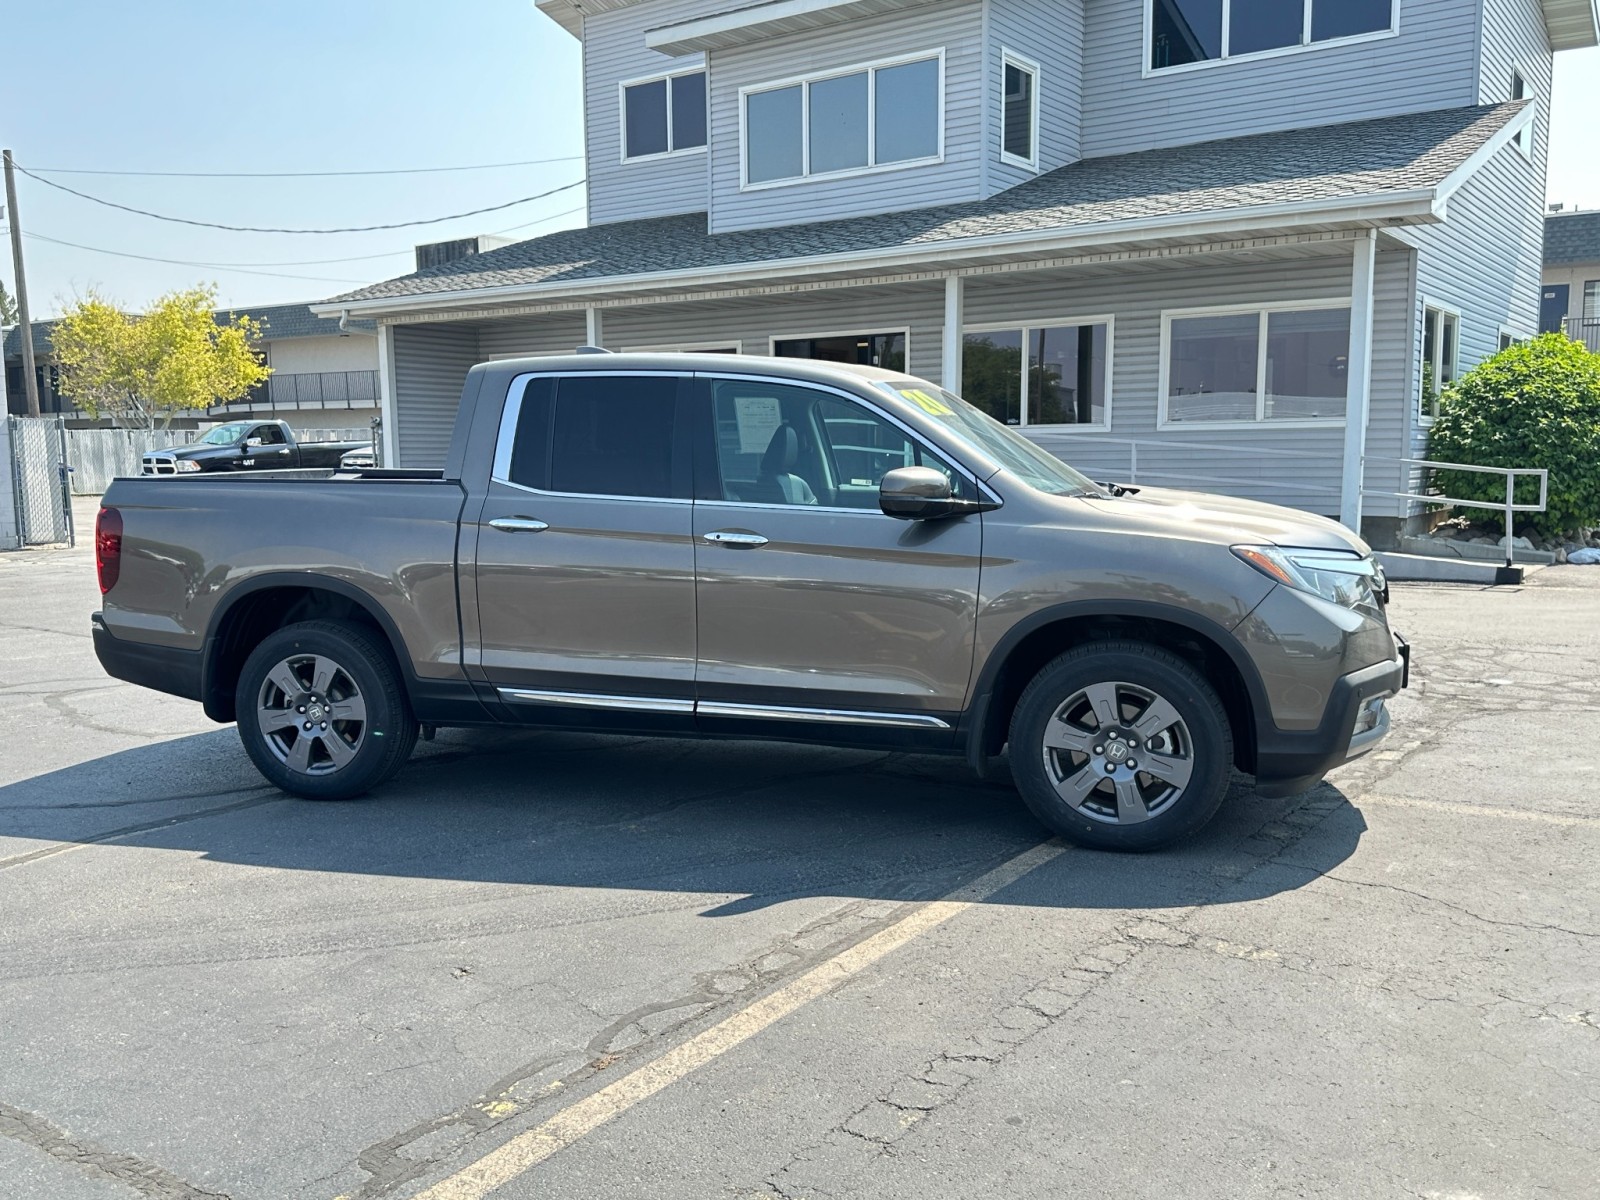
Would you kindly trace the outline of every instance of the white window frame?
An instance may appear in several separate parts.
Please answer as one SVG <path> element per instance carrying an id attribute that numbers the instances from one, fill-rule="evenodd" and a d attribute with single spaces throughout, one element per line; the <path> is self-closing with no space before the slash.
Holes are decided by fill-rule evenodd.
<path id="1" fill-rule="evenodd" d="M 742 344 L 737 338 L 718 341 L 683 342 L 624 346 L 620 352 L 625 353 L 721 352 L 730 351 L 736 354 L 743 354 Z"/>
<path id="2" fill-rule="evenodd" d="M 1533 150 L 1533 122 L 1529 121 L 1513 136 L 1512 143 L 1526 159 L 1532 160 Z M 1509 95 L 1512 100 L 1518 99 L 1516 94 L 1519 83 L 1523 92 L 1522 99 L 1528 99 L 1528 76 L 1519 66 L 1513 66 Z"/>
<path id="3" fill-rule="evenodd" d="M 945 162 L 946 56 L 945 47 L 930 49 L 741 87 L 738 92 L 740 192 L 753 191 L 849 178 L 939 164 Z M 937 61 L 937 152 L 932 156 L 817 173 L 810 172 L 809 86 L 814 83 L 863 72 L 868 72 L 868 114 L 866 137 L 869 156 L 875 156 L 876 70 L 931 60 Z M 750 95 L 796 87 L 801 87 L 801 175 L 781 179 L 751 182 L 748 177 L 747 101 Z"/>
<path id="4" fill-rule="evenodd" d="M 968 334 L 1021 331 L 1023 341 L 1021 352 L 1019 390 L 1019 425 L 1011 428 L 1061 431 L 1110 432 L 1112 419 L 1115 348 L 1115 315 L 1103 314 L 1042 319 L 1027 321 L 1001 321 L 962 325 L 963 342 Z M 1028 397 L 1028 334 L 1038 329 L 1088 326 L 1105 325 L 1107 333 L 1103 388 L 1105 397 L 1103 421 L 1094 423 L 1035 423 L 1030 420 Z M 961 388 L 950 389 L 960 394 Z"/>
<path id="5" fill-rule="evenodd" d="M 1451 304 L 1436 300 L 1425 295 L 1421 297 L 1420 312 L 1420 323 L 1417 333 L 1417 348 L 1418 376 L 1413 410 L 1420 427 L 1430 427 L 1436 418 L 1432 413 L 1423 411 L 1422 355 L 1426 344 L 1426 329 L 1429 310 L 1435 311 L 1454 319 L 1455 327 L 1455 336 L 1453 340 L 1452 382 L 1459 378 L 1460 370 L 1463 316 L 1460 309 Z M 1439 383 L 1440 369 L 1442 362 L 1442 338 L 1436 338 L 1434 359 L 1431 364 L 1434 368 L 1436 390 L 1443 388 Z"/>
<path id="6" fill-rule="evenodd" d="M 1180 75 L 1188 72 L 1240 63 L 1257 61 L 1337 47 L 1354 45 L 1397 37 L 1401 29 L 1400 16 L 1401 0 L 1391 0 L 1391 21 L 1388 29 L 1313 42 L 1311 36 L 1314 0 L 1306 5 L 1302 42 L 1296 45 L 1229 56 L 1228 51 L 1231 18 L 1231 0 L 1223 0 L 1222 54 L 1219 58 L 1159 68 L 1152 67 L 1150 62 L 1153 31 L 1153 7 L 1156 0 L 1144 0 L 1141 48 L 1141 78 L 1147 78 Z M 1339 0 L 1319 0 L 1325 3 L 1337 3 Z"/>
<path id="7" fill-rule="evenodd" d="M 1600 279 L 1584 279 L 1579 286 L 1578 305 L 1578 322 L 1587 322 L 1600 320 Z M 1591 315 L 1589 301 L 1592 287 L 1596 305 Z M 1571 306 L 1571 301 L 1569 295 L 1569 311 Z"/>
<path id="8" fill-rule="evenodd" d="M 911 356 L 911 331 L 909 326 L 885 326 L 871 327 L 829 332 L 809 332 L 773 334 L 769 336 L 767 354 L 771 357 L 777 357 L 776 345 L 779 341 L 798 340 L 808 340 L 851 337 L 857 338 L 900 334 L 905 348 L 906 372 L 910 372 Z M 794 361 L 823 361 L 823 360 L 800 360 Z"/>
<path id="9" fill-rule="evenodd" d="M 1002 46 L 999 80 L 1001 94 L 999 107 L 1000 123 L 999 134 L 1000 158 L 1003 163 L 1036 172 L 1040 169 L 1040 93 L 1043 71 L 1038 63 Z M 1006 105 L 1005 76 L 1007 67 L 1012 67 L 1029 74 L 1031 78 L 1030 101 L 1030 155 L 1026 158 L 1019 158 L 1005 150 L 1005 115 Z"/>
<path id="10" fill-rule="evenodd" d="M 619 163 L 626 164 L 657 161 L 706 153 L 710 138 L 710 79 L 708 67 L 704 63 L 665 72 L 619 81 L 618 94 Z M 667 152 L 630 156 L 627 152 L 627 123 L 626 92 L 628 88 L 660 81 L 667 81 Z M 707 139 L 702 145 L 672 150 L 674 110 L 671 79 L 702 73 L 706 76 L 707 103 L 706 107 Z"/>
<path id="11" fill-rule="evenodd" d="M 1157 430 L 1264 430 L 1318 428 L 1343 428 L 1348 418 L 1349 393 L 1347 380 L 1346 417 L 1269 420 L 1265 415 L 1268 352 L 1269 318 L 1272 313 L 1323 310 L 1352 310 L 1351 297 L 1346 295 L 1305 300 L 1198 307 L 1162 311 L 1159 358 Z M 1256 391 L 1257 416 L 1251 420 L 1205 421 L 1174 421 L 1170 419 L 1170 379 L 1172 323 L 1176 320 L 1198 317 L 1253 315 L 1259 316 Z M 1352 322 L 1352 339 L 1355 332 Z"/>
<path id="12" fill-rule="evenodd" d="M 1510 347 L 1508 346 L 1500 346 L 1499 342 L 1509 339 L 1511 346 L 1525 343 L 1532 340 L 1532 336 L 1520 327 L 1508 324 L 1501 324 L 1498 330 L 1497 353 Z"/>

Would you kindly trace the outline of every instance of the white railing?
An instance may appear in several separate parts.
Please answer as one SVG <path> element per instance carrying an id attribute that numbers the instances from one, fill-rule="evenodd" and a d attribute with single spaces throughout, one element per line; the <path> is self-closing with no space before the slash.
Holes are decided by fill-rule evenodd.
<path id="1" fill-rule="evenodd" d="M 1084 445 L 1120 445 L 1128 447 L 1128 466 L 1125 479 L 1114 481 L 1137 485 L 1141 471 L 1139 453 L 1141 445 L 1150 451 L 1199 450 L 1239 455 L 1243 452 L 1240 446 L 1179 440 L 1130 439 L 1087 433 L 1058 432 L 1052 429 L 1052 437 L 1081 438 Z M 1316 493 L 1338 496 L 1341 490 L 1338 486 L 1292 480 L 1207 474 L 1179 471 L 1163 466 L 1145 469 L 1146 483 L 1153 479 L 1257 488 L 1272 488 L 1287 491 Z M 1326 452 L 1252 447 L 1246 452 L 1250 458 L 1267 458 L 1313 460 L 1337 467 L 1337 455 Z M 1104 471 L 1097 470 L 1092 474 L 1103 475 Z"/>
<path id="2" fill-rule="evenodd" d="M 1504 516 L 1506 567 L 1514 566 L 1514 514 L 1546 511 L 1548 503 L 1549 471 L 1541 468 L 1498 468 L 1420 459 L 1371 457 L 1363 459 L 1363 476 L 1367 462 L 1383 462 L 1421 469 L 1425 472 L 1450 470 L 1503 476 L 1505 481 L 1505 497 L 1503 502 L 1487 502 L 1446 496 L 1440 493 L 1427 491 L 1397 492 L 1363 488 L 1363 494 L 1423 502 L 1438 506 L 1471 508 L 1502 512 Z M 1532 504 L 1518 504 L 1515 500 L 1516 483 L 1520 477 L 1533 477 L 1539 479 L 1539 500 Z"/>

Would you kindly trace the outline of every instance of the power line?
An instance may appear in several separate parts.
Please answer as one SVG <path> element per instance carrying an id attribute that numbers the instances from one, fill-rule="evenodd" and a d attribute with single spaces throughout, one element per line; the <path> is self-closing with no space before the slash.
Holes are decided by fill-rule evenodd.
<path id="1" fill-rule="evenodd" d="M 534 160 L 454 166 L 328 171 L 242 172 L 206 172 L 52 168 L 33 168 L 34 172 L 42 174 L 68 174 L 114 176 L 200 178 L 319 178 L 399 175 L 472 171 L 541 165 L 582 160 L 581 154 Z"/>
<path id="2" fill-rule="evenodd" d="M 309 276 L 251 269 L 224 264 L 169 259 L 89 246 L 26 231 L 22 235 L 28 239 L 113 256 L 149 262 L 209 269 L 219 269 L 240 273 L 290 279 L 335 283 L 363 284 L 371 281 L 342 278 Z"/>
<path id="3" fill-rule="evenodd" d="M 583 179 L 529 196 L 482 208 L 433 218 L 356 227 L 314 228 L 250 227 L 203 221 L 152 212 L 94 196 L 41 177 L 19 165 L 14 169 L 45 185 L 104 206 L 168 222 L 236 232 L 299 234 L 335 234 L 380 231 L 436 224 L 501 210 L 561 193 L 583 185 Z"/>
<path id="4" fill-rule="evenodd" d="M 264 274 L 268 273 L 249 269 L 271 267 L 311 265 L 323 265 L 373 260 L 412 254 L 411 250 L 403 249 L 375 254 L 318 260 L 277 261 L 240 263 L 191 260 L 178 260 L 90 246 L 31 232 L 24 232 L 27 238 L 91 252 L 158 263 Z M 582 205 L 495 232 L 505 233 L 556 220 L 583 211 Z M 366 282 L 362 281 L 293 275 L 284 275 L 280 277 L 335 282 Z M 0 225 L 0 234 L 6 230 Z"/>

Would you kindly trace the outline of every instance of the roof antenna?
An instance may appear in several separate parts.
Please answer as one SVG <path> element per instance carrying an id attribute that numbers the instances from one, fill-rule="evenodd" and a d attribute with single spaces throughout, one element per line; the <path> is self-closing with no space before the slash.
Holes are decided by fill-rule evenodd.
<path id="1" fill-rule="evenodd" d="M 600 346 L 590 345 L 581 345 L 576 348 L 575 354 L 609 354 L 613 352 Z"/>

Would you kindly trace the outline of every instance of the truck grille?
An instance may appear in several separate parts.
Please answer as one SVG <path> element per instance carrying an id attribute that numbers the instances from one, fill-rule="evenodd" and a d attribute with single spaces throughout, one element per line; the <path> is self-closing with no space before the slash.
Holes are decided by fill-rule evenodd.
<path id="1" fill-rule="evenodd" d="M 175 456 L 148 454 L 142 457 L 141 464 L 141 475 L 171 475 L 176 473 L 176 461 Z"/>

